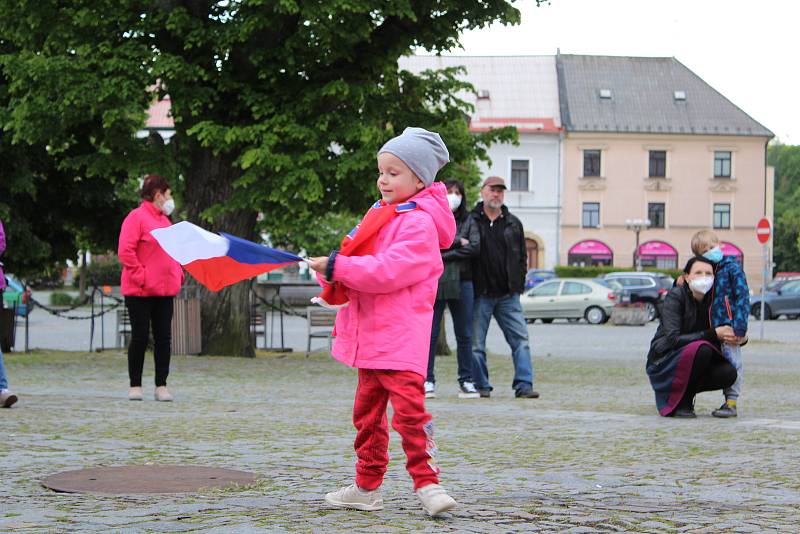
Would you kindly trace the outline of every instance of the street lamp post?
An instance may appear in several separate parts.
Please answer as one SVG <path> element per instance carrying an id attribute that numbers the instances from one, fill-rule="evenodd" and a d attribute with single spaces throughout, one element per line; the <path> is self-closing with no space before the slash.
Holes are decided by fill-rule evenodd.
<path id="1" fill-rule="evenodd" d="M 627 230 L 633 230 L 635 234 L 634 266 L 636 271 L 641 271 L 642 269 L 639 251 L 640 241 L 640 232 L 644 229 L 648 228 L 651 224 L 650 219 L 628 219 L 625 221 Z"/>

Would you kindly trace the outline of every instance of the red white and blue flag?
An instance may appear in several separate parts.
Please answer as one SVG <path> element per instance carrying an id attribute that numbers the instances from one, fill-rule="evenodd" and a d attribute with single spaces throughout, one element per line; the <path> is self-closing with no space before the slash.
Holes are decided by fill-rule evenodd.
<path id="1" fill-rule="evenodd" d="M 184 221 L 168 227 L 156 229 L 150 232 L 167 254 L 179 263 L 200 283 L 211 291 L 217 291 L 229 285 L 304 260 L 299 256 L 282 250 L 270 248 L 226 233 L 215 234 L 188 222 Z"/>

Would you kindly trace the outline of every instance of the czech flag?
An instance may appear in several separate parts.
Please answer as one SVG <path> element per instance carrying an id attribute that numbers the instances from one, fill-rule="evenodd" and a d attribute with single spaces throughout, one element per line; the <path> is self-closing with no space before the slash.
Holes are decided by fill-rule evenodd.
<path id="1" fill-rule="evenodd" d="M 183 221 L 168 227 L 156 229 L 150 232 L 166 253 L 179 263 L 199 282 L 211 291 L 218 291 L 227 286 L 272 270 L 303 261 L 301 257 L 285 251 L 271 248 L 224 233 L 216 234 L 203 229 L 189 222 Z"/>

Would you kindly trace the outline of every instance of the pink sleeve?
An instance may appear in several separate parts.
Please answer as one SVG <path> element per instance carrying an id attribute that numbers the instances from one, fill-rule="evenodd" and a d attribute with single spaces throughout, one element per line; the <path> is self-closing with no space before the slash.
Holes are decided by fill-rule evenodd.
<path id="1" fill-rule="evenodd" d="M 358 291 L 381 294 L 393 292 L 418 283 L 429 277 L 437 262 L 441 263 L 436 230 L 428 214 L 419 215 L 410 213 L 401 216 L 405 218 L 393 242 L 384 250 L 372 255 L 348 257 L 340 255 L 336 256 L 333 278 L 348 287 Z"/>
<path id="2" fill-rule="evenodd" d="M 140 288 L 144 285 L 144 269 L 137 257 L 136 250 L 141 234 L 141 229 L 139 219 L 132 211 L 125 219 L 122 224 L 119 240 L 118 251 L 118 257 L 122 265 L 131 271 L 131 282 Z"/>

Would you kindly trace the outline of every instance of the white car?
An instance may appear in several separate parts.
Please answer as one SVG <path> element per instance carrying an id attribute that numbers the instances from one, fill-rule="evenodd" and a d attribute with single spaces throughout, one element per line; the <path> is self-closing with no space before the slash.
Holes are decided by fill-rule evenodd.
<path id="1" fill-rule="evenodd" d="M 610 316 L 611 310 L 617 302 L 617 292 L 613 289 L 590 279 L 577 278 L 547 280 L 521 295 L 521 303 L 526 321 L 531 323 L 538 319 L 545 323 L 550 323 L 557 318 L 563 318 L 575 320 L 584 318 L 591 324 L 601 324 L 606 322 Z"/>

